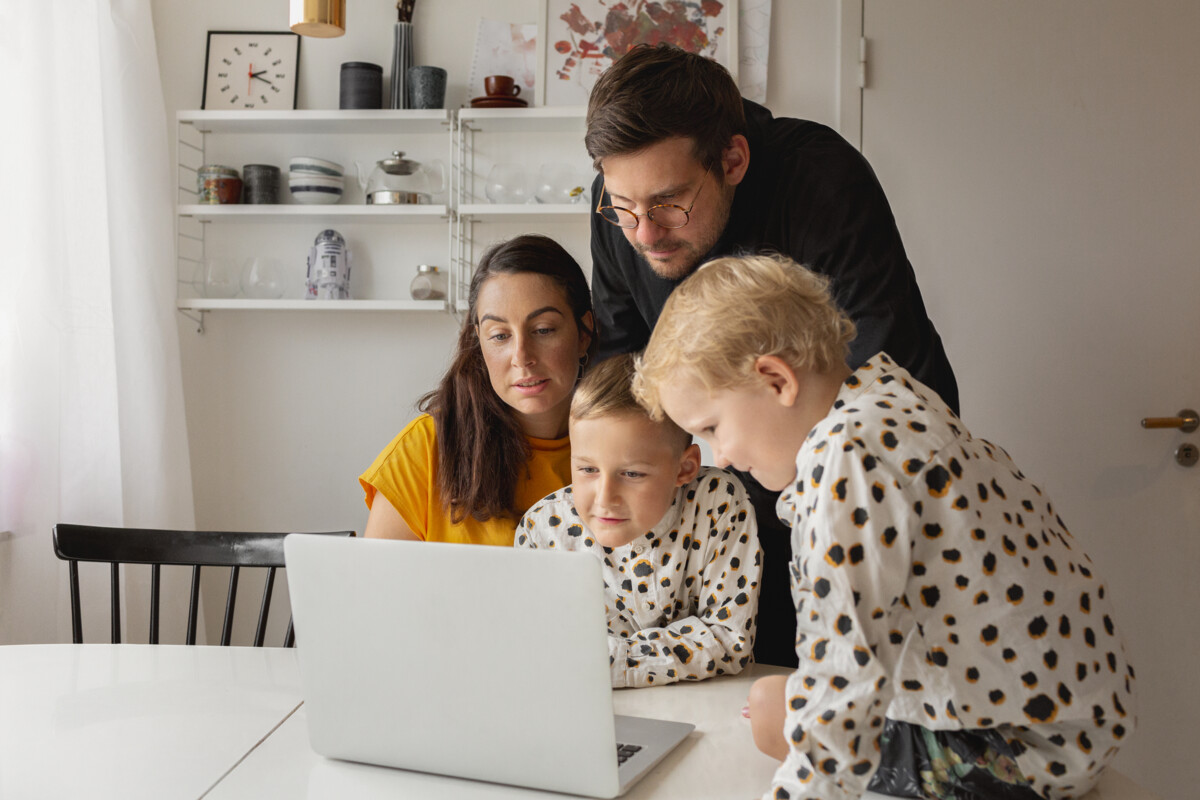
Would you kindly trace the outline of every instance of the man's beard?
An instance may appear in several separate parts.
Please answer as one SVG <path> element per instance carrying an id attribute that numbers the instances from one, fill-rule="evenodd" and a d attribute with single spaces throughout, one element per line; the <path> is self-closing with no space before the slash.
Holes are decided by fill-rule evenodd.
<path id="1" fill-rule="evenodd" d="M 698 265 L 702 254 L 697 252 L 695 247 L 685 242 L 679 242 L 680 250 L 673 253 L 671 261 L 667 263 L 653 260 L 649 257 L 650 248 L 640 243 L 635 244 L 636 251 L 649 268 L 658 276 L 670 280 L 679 280 L 690 274 Z M 673 246 L 677 243 L 667 241 L 668 246 Z M 656 246 L 661 249 L 664 243 L 660 242 Z"/>
<path id="2" fill-rule="evenodd" d="M 691 274 L 700 264 L 705 255 L 711 251 L 721 237 L 729 221 L 735 187 L 721 186 L 718 194 L 720 206 L 717 210 L 716 218 L 720 222 L 696 243 L 692 243 L 685 240 L 662 239 L 653 246 L 658 249 L 672 249 L 678 247 L 668 263 L 654 261 L 648 256 L 651 248 L 639 242 L 634 242 L 635 251 L 652 271 L 660 277 L 669 280 L 681 280 Z M 647 219 L 644 224 L 654 224 Z"/>

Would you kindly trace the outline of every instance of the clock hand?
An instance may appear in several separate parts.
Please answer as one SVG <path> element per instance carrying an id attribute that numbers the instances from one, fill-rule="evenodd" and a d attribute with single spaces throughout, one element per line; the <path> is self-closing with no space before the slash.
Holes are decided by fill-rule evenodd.
<path id="1" fill-rule="evenodd" d="M 264 78 L 260 77 L 263 72 L 267 72 L 265 70 L 259 73 L 255 73 L 252 77 L 259 80 L 269 84 L 269 85 L 273 85 L 272 82 Z"/>

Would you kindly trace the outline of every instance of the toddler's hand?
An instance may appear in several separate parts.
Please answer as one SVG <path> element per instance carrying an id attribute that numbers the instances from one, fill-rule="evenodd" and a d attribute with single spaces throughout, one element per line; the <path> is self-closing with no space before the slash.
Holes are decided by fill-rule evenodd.
<path id="1" fill-rule="evenodd" d="M 749 704 L 742 707 L 741 714 L 744 718 L 750 718 L 750 708 Z"/>

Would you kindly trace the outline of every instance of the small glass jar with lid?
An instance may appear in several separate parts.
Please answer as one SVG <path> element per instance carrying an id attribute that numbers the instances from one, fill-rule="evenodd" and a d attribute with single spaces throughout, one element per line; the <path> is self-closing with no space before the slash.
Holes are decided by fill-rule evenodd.
<path id="1" fill-rule="evenodd" d="M 446 274 L 436 266 L 423 264 L 418 266 L 417 273 L 410 285 L 410 295 L 415 300 L 437 300 L 446 298 L 447 290 L 447 281 Z"/>

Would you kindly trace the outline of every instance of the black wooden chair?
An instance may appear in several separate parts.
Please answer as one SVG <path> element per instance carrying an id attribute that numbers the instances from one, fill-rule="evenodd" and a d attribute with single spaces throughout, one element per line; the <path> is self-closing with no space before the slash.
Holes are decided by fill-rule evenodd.
<path id="1" fill-rule="evenodd" d="M 288 533 L 245 533 L 99 527 L 58 523 L 53 530 L 54 550 L 59 559 L 69 561 L 73 643 L 82 643 L 82 630 L 78 565 L 80 561 L 110 563 L 111 569 L 112 643 L 121 643 L 119 564 L 151 564 L 150 644 L 159 644 L 159 594 L 161 565 L 192 566 L 186 644 L 195 645 L 198 612 L 201 566 L 231 567 L 220 645 L 230 645 L 240 567 L 258 567 L 268 569 L 253 646 L 263 646 L 276 568 L 285 567 L 284 538 Z M 294 629 L 290 618 L 283 646 L 294 647 Z M 354 531 L 338 531 L 322 535 L 352 537 Z"/>

